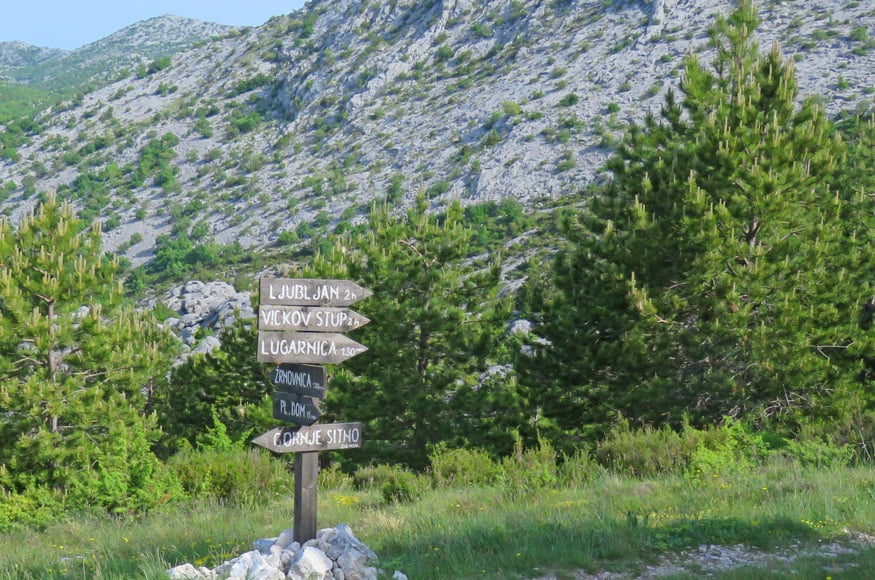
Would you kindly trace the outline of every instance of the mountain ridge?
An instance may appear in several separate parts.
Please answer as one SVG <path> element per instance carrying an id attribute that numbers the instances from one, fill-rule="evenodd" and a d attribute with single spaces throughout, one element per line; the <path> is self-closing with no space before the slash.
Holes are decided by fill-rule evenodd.
<path id="1" fill-rule="evenodd" d="M 97 190 L 103 191 L 97 214 L 106 222 L 106 248 L 123 251 L 136 265 L 152 258 L 157 238 L 183 221 L 194 238 L 258 248 L 276 244 L 283 231 L 301 237 L 362 219 L 371 200 L 385 199 L 402 206 L 424 193 L 436 208 L 452 199 L 473 203 L 511 198 L 534 208 L 583 191 L 598 176 L 609 149 L 626 123 L 658 109 L 667 90 L 676 86 L 684 56 L 694 53 L 708 60 L 707 29 L 717 13 L 727 14 L 730 1 L 669 0 L 648 2 L 399 0 L 390 4 L 340 0 L 312 2 L 293 14 L 274 17 L 261 26 L 232 33 L 176 54 L 168 67 L 114 82 L 44 116 L 44 131 L 20 150 L 23 162 L 0 165 L 0 183 L 14 183 L 2 208 L 14 217 L 32 205 L 40 188 L 54 189 L 83 206 L 93 205 Z M 778 40 L 796 66 L 801 94 L 825 99 L 829 112 L 870 106 L 875 79 L 875 11 L 859 3 L 818 0 L 767 3 L 761 10 L 761 50 Z M 141 181 L 133 178 L 149 147 L 158 147 L 166 134 L 170 169 Z M 40 166 L 57 169 L 40 177 Z"/>
<path id="2" fill-rule="evenodd" d="M 0 79 L 10 83 L 37 86 L 61 94 L 84 88 L 97 86 L 113 80 L 126 70 L 146 63 L 150 60 L 173 54 L 216 36 L 227 34 L 238 28 L 169 14 L 140 21 L 127 26 L 107 36 L 71 50 L 35 46 L 20 41 L 0 42 Z M 84 82 L 76 82 L 79 77 L 86 77 Z"/>

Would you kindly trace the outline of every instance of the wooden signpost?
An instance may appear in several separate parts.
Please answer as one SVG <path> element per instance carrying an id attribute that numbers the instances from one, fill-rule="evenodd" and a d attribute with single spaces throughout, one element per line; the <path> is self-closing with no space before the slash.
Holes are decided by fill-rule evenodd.
<path id="1" fill-rule="evenodd" d="M 369 319 L 349 309 L 341 308 L 275 305 L 260 305 L 259 310 L 259 328 L 263 330 L 292 331 L 347 332 L 354 330 L 368 323 Z"/>
<path id="2" fill-rule="evenodd" d="M 352 357 L 365 352 L 367 348 L 342 334 L 332 333 L 304 332 L 280 332 L 259 330 L 257 340 L 257 362 L 287 362 L 337 364 Z"/>
<path id="3" fill-rule="evenodd" d="M 276 453 L 325 451 L 358 448 L 362 446 L 362 423 L 338 423 L 337 424 L 317 425 L 295 428 L 277 427 L 257 437 L 254 442 Z"/>
<path id="4" fill-rule="evenodd" d="M 275 387 L 278 391 L 310 396 L 320 399 L 324 399 L 327 391 L 327 373 L 325 367 L 320 366 L 297 364 L 281 364 L 276 366 L 271 377 Z"/>
<path id="5" fill-rule="evenodd" d="M 324 367 L 311 364 L 336 364 L 364 352 L 367 348 L 342 334 L 367 324 L 371 320 L 345 307 L 371 295 L 371 291 L 346 280 L 262 278 L 260 282 L 260 301 L 256 361 L 278 363 L 271 377 L 276 390 L 272 395 L 275 419 L 296 423 L 297 427 L 277 427 L 255 438 L 252 442 L 277 453 L 295 452 L 294 540 L 302 544 L 316 536 L 316 489 L 319 451 L 351 449 L 362 447 L 362 423 L 316 424 L 321 414 L 317 401 L 324 398 L 327 390 L 327 373 Z"/>
<path id="6" fill-rule="evenodd" d="M 277 419 L 296 423 L 308 426 L 313 424 L 321 415 L 321 411 L 315 402 L 312 397 L 278 391 L 272 394 L 273 404 L 273 416 Z"/>

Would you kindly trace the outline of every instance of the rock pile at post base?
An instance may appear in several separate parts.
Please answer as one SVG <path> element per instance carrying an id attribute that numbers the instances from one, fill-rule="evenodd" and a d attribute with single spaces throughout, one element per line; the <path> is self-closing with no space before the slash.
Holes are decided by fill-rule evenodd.
<path id="1" fill-rule="evenodd" d="M 315 538 L 302 545 L 293 541 L 293 529 L 284 530 L 277 538 L 256 540 L 253 544 L 255 549 L 226 562 L 213 569 L 184 564 L 168 570 L 168 577 L 173 580 L 377 580 L 378 571 L 369 564 L 376 561 L 376 554 L 355 537 L 348 524 L 341 523 L 337 527 L 320 530 Z M 407 577 L 397 571 L 393 577 L 403 579 Z"/>

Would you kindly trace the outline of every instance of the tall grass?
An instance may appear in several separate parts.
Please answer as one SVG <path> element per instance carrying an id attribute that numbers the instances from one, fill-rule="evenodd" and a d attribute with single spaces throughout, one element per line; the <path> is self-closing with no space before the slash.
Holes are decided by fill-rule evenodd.
<path id="1" fill-rule="evenodd" d="M 477 578 L 533 578 L 552 573 L 569 576 L 576 570 L 609 570 L 636 575 L 667 553 L 693 551 L 706 544 L 740 545 L 766 552 L 791 549 L 799 558 L 776 558 L 760 567 L 714 573 L 729 578 L 793 575 L 802 578 L 824 578 L 835 568 L 845 578 L 875 567 L 875 547 L 857 542 L 853 551 L 839 554 L 819 553 L 825 542 L 851 543 L 855 536 L 875 534 L 875 473 L 867 466 L 850 466 L 845 451 L 808 443 L 775 446 L 738 425 L 729 424 L 721 429 L 678 433 L 620 428 L 591 455 L 584 452 L 561 459 L 546 442 L 531 450 L 518 445 L 511 456 L 495 461 L 478 450 L 434 449 L 429 473 L 414 474 L 395 466 L 368 466 L 350 475 L 333 468 L 320 473 L 318 525 L 325 528 L 345 521 L 380 557 L 379 566 L 388 578 L 396 568 L 414 579 Z M 185 562 L 212 567 L 252 548 L 252 540 L 277 534 L 294 522 L 290 474 L 267 467 L 257 458 L 232 463 L 253 474 L 232 474 L 213 465 L 225 456 L 211 455 L 209 461 L 188 464 L 191 499 L 136 518 L 89 514 L 65 517 L 41 531 L 18 531 L 0 535 L 0 578 L 166 578 L 165 569 Z M 215 490 L 208 497 L 199 476 L 207 476 Z M 706 572 L 689 569 L 675 577 L 696 577 Z"/>
<path id="2" fill-rule="evenodd" d="M 610 570 L 637 573 L 665 551 L 688 549 L 704 544 L 742 544 L 767 551 L 794 545 L 817 547 L 823 541 L 847 539 L 848 531 L 875 534 L 875 474 L 870 469 L 846 467 L 822 469 L 781 462 L 758 467 L 740 477 L 692 479 L 679 474 L 637 478 L 599 471 L 587 482 L 573 486 L 553 485 L 522 494 L 515 490 L 512 501 L 499 484 L 492 486 L 439 487 L 425 491 L 419 500 L 403 503 L 385 503 L 379 489 L 320 489 L 319 526 L 332 526 L 344 520 L 380 557 L 379 566 L 389 575 L 397 569 L 416 579 L 533 577 L 557 570 Z M 0 578 L 164 578 L 166 568 L 185 562 L 212 567 L 251 548 L 252 540 L 277 534 L 292 523 L 292 497 L 282 497 L 261 504 L 234 506 L 202 501 L 134 520 L 88 515 L 67 519 L 42 531 L 3 535 L 0 544 Z M 812 555 L 784 567 L 805 574 L 830 562 Z M 875 552 L 868 550 L 841 556 L 861 568 L 875 562 Z"/>

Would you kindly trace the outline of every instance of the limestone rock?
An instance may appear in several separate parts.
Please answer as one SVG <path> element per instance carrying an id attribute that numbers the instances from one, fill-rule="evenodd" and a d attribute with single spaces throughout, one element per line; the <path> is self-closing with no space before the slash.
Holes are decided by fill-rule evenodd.
<path id="1" fill-rule="evenodd" d="M 333 565 L 332 561 L 322 551 L 312 547 L 304 546 L 296 555 L 292 561 L 289 571 L 288 576 L 295 579 L 306 580 L 327 580 L 333 577 L 331 572 Z"/>

